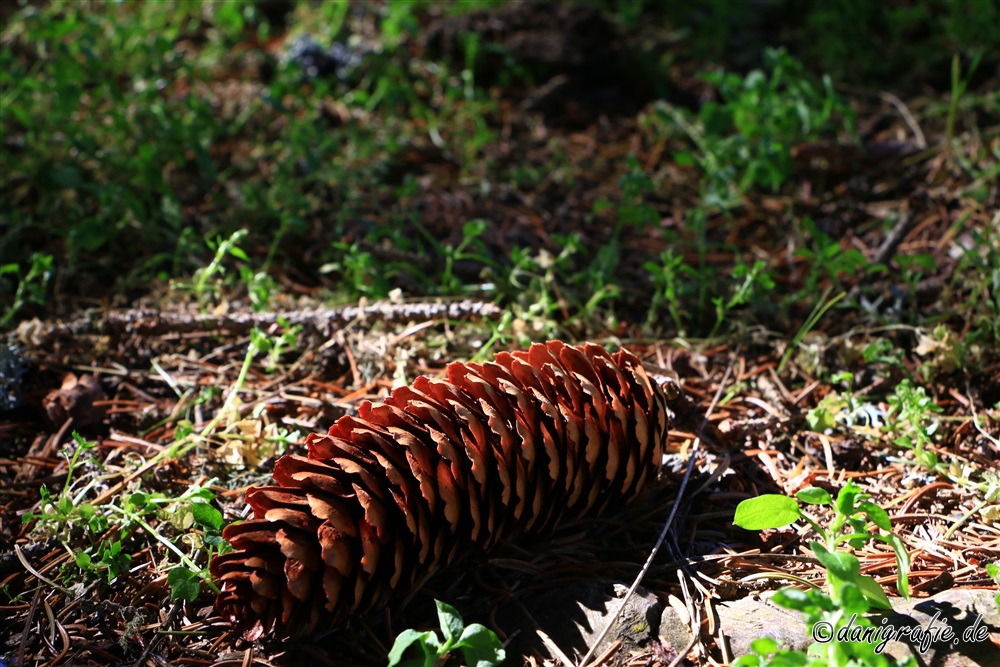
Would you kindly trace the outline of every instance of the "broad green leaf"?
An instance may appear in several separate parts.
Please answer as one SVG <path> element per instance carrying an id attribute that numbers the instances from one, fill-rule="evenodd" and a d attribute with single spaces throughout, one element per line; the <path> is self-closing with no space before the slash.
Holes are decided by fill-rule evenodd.
<path id="1" fill-rule="evenodd" d="M 935 453 L 929 450 L 924 450 L 920 452 L 918 459 L 924 466 L 930 469 L 934 469 L 938 463 L 938 459 Z"/>
<path id="2" fill-rule="evenodd" d="M 460 615 L 455 608 L 439 600 L 435 600 L 439 622 L 445 639 L 445 646 L 451 647 L 457 639 L 462 636 L 464 628 L 464 623 Z"/>
<path id="3" fill-rule="evenodd" d="M 201 488 L 196 491 L 192 492 L 189 497 L 192 498 L 199 498 L 209 502 L 215 499 L 215 495 L 210 489 L 206 488 Z"/>
<path id="4" fill-rule="evenodd" d="M 891 609 L 891 604 L 885 592 L 879 583 L 871 576 L 860 575 L 852 581 L 866 598 L 875 606 L 884 609 Z"/>
<path id="5" fill-rule="evenodd" d="M 85 552 L 78 552 L 75 557 L 75 561 L 78 567 L 85 569 L 91 567 L 92 559 L 91 555 Z"/>
<path id="6" fill-rule="evenodd" d="M 168 583 L 171 589 L 171 600 L 181 599 L 192 601 L 198 597 L 200 590 L 200 582 L 197 574 L 182 566 L 177 566 L 168 572 L 167 579 Z"/>
<path id="7" fill-rule="evenodd" d="M 796 588 L 789 587 L 778 590 L 771 599 L 778 605 L 785 608 L 802 612 L 817 609 L 814 599 L 807 592 Z"/>
<path id="8" fill-rule="evenodd" d="M 388 667 L 394 667 L 401 664 L 405 651 L 413 644 L 419 644 L 424 657 L 423 665 L 433 665 L 437 658 L 437 649 L 439 645 L 439 641 L 434 633 L 430 631 L 421 632 L 413 629 L 406 629 L 398 635 L 388 654 Z"/>
<path id="9" fill-rule="evenodd" d="M 772 653 L 774 653 L 779 650 L 779 645 L 776 640 L 770 637 L 764 637 L 752 641 L 750 647 L 752 651 L 761 655 L 766 655 Z"/>
<path id="10" fill-rule="evenodd" d="M 223 524 L 223 517 L 221 512 L 210 504 L 203 502 L 191 502 L 190 507 L 194 520 L 199 524 L 212 528 L 216 530 L 220 530 Z"/>
<path id="11" fill-rule="evenodd" d="M 134 492 L 129 497 L 129 504 L 131 504 L 133 508 L 140 509 L 146 505 L 148 501 L 149 496 L 144 492 Z"/>
<path id="12" fill-rule="evenodd" d="M 852 582 L 846 582 L 840 586 L 838 603 L 845 615 L 858 614 L 863 614 L 869 610 L 870 606 L 865 594 L 859 586 L 859 582 L 856 580 Z"/>
<path id="13" fill-rule="evenodd" d="M 832 498 L 826 490 L 816 487 L 809 487 L 796 493 L 796 498 L 801 501 L 807 504 L 817 505 L 822 504 L 831 504 Z"/>
<path id="14" fill-rule="evenodd" d="M 861 490 L 857 485 L 849 481 L 838 493 L 836 504 L 836 508 L 839 513 L 846 516 L 853 514 L 855 509 L 855 501 Z"/>
<path id="15" fill-rule="evenodd" d="M 473 624 L 464 629 L 456 646 L 460 649 L 468 667 L 495 667 L 501 664 L 506 657 L 503 645 L 492 631 L 480 624 Z"/>
<path id="16" fill-rule="evenodd" d="M 783 527 L 792 523 L 801 517 L 799 506 L 796 500 L 787 496 L 772 494 L 768 494 L 745 500 L 738 505 L 734 519 L 734 524 L 748 530 L 760 530 Z"/>
<path id="17" fill-rule="evenodd" d="M 828 551 L 823 545 L 816 541 L 812 541 L 810 546 L 819 561 L 827 568 L 828 572 L 833 574 L 839 579 L 845 581 L 854 581 L 859 574 L 860 568 L 860 563 L 854 555 L 840 551 Z"/>
<path id="18" fill-rule="evenodd" d="M 809 664 L 809 657 L 804 653 L 799 651 L 789 650 L 784 650 L 778 652 L 771 657 L 768 663 L 768 667 L 804 667 Z"/>

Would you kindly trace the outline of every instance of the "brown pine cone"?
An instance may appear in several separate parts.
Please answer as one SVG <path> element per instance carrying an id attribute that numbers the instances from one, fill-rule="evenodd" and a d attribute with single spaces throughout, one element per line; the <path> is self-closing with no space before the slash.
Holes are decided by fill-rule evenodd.
<path id="1" fill-rule="evenodd" d="M 281 635 L 309 633 L 333 626 L 352 613 L 366 611 L 409 592 L 415 583 L 474 547 L 485 549 L 523 533 L 547 532 L 562 520 L 598 514 L 611 504 L 633 501 L 659 470 L 669 425 L 668 391 L 676 395 L 676 384 L 660 386 L 649 378 L 636 357 L 624 349 L 613 355 L 596 345 L 573 347 L 556 341 L 532 345 L 528 351 L 498 354 L 493 363 L 451 363 L 446 381 L 419 377 L 412 386 L 395 389 L 383 404 L 362 403 L 357 417 L 341 417 L 325 435 L 311 434 L 307 439 L 308 457 L 284 455 L 273 470 L 277 486 L 250 489 L 246 495 L 255 519 L 228 526 L 223 534 L 236 550 L 213 559 L 210 572 L 222 582 L 216 608 L 243 628 L 248 639 L 272 630 Z"/>

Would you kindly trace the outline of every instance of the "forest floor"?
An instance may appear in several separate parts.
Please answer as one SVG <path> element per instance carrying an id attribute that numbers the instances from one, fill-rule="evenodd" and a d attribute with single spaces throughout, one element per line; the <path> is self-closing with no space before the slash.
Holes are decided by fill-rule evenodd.
<path id="1" fill-rule="evenodd" d="M 4 341 L 0 353 L 0 665 L 221 665 L 280 664 L 381 665 L 401 629 L 436 629 L 433 600 L 445 600 L 505 641 L 531 628 L 520 597 L 589 580 L 634 581 L 676 503 L 670 538 L 641 583 L 660 599 L 702 609 L 697 642 L 680 656 L 656 639 L 601 658 L 612 665 L 725 664 L 731 659 L 712 620 L 712 606 L 750 594 L 768 571 L 824 585 L 827 571 L 808 546 L 815 534 L 806 524 L 751 532 L 732 524 L 737 504 L 744 499 L 820 487 L 834 494 L 852 480 L 886 514 L 909 559 L 909 591 L 916 599 L 950 587 L 996 590 L 1000 573 L 1000 95 L 1000 70 L 989 25 L 913 2 L 905 20 L 876 11 L 838 18 L 776 0 L 720 14 L 721 2 L 658 10 L 654 3 L 472 3 L 454 6 L 326 3 L 143 4 L 121 14 L 73 5 L 3 8 L 1 278 Z M 315 642 L 246 641 L 213 608 L 217 587 L 206 570 L 227 524 L 246 517 L 245 489 L 267 483 L 279 455 L 304 452 L 304 438 L 421 375 L 441 376 L 449 362 L 476 360 L 550 339 L 631 349 L 651 372 L 677 377 L 697 416 L 671 429 L 662 480 L 642 501 L 609 516 L 561 525 L 555 533 L 469 557 L 425 583 L 407 604 L 359 617 Z M 862 571 L 897 596 L 899 564 L 887 544 L 868 542 L 854 549 Z M 506 664 L 556 664 L 580 659 L 541 647 Z M 879 39 L 853 49 L 844 39 L 857 30 L 881 31 Z M 816 506 L 815 517 L 826 527 L 834 510 Z"/>

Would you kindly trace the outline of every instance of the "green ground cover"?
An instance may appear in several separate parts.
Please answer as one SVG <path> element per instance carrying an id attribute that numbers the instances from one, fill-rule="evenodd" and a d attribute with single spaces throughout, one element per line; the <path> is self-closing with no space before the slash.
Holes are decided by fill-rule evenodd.
<path id="1" fill-rule="evenodd" d="M 329 413 L 270 425 L 259 456 L 232 444 L 264 413 L 263 395 L 314 357 L 307 333 L 286 319 L 293 310 L 358 304 L 472 300 L 496 303 L 498 316 L 469 323 L 435 321 L 412 342 L 356 345 L 335 395 L 355 402 L 453 359 L 479 358 L 548 338 L 679 350 L 704 408 L 729 365 L 771 371 L 785 390 L 782 428 L 892 450 L 926 474 L 959 487 L 977 512 L 997 506 L 996 474 L 982 453 L 995 446 L 1000 395 L 1000 7 L 986 0 L 794 1 L 660 3 L 648 0 L 519 4 L 496 2 L 225 2 L 49 2 L 0 5 L 0 326 L 30 371 L 22 376 L 0 355 L 1 399 L 23 390 L 25 407 L 5 415 L 3 476 L 33 492 L 9 496 L 2 509 L 5 542 L 52 544 L 75 555 L 47 578 L 63 591 L 101 586 L 123 596 L 139 584 L 125 576 L 136 563 L 157 561 L 173 573 L 163 599 L 210 600 L 206 559 L 224 546 L 218 531 L 235 517 L 230 492 L 258 478 L 212 467 L 221 460 L 265 461 L 329 421 Z M 173 313 L 182 318 L 276 313 L 271 329 L 212 337 L 55 342 L 39 334 L 90 309 Z M 41 400 L 67 369 L 139 369 L 135 399 L 156 409 L 119 412 L 75 440 L 45 419 Z M 126 497 L 111 498 L 103 481 L 109 428 L 157 443 Z M 46 451 L 60 483 L 32 482 L 36 436 L 68 442 L 65 456 Z M 165 350 L 212 361 L 215 379 L 150 385 L 143 381 L 195 372 Z M 776 401 L 749 371 L 721 389 L 723 407 L 745 394 Z M 150 657 L 133 627 L 104 652 L 124 661 Z M 29 583 L 10 580 L 4 603 L 27 613 Z M 177 464 L 181 454 L 203 456 L 211 473 Z M 1 649 L 52 658 L 24 640 Z M 372 328 L 371 337 L 396 341 L 390 329 Z M 144 477 L 163 467 L 175 482 Z"/>

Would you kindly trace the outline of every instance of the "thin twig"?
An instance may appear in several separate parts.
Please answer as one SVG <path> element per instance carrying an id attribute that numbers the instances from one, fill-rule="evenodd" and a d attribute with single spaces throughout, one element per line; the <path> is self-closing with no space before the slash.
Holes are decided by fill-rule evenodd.
<path id="1" fill-rule="evenodd" d="M 27 645 L 28 637 L 33 619 L 36 613 L 41 594 L 41 588 L 37 588 L 35 592 L 28 614 L 25 620 L 25 624 L 21 640 L 18 651 L 17 665 L 25 665 L 25 652 Z M 18 554 L 20 558 L 20 552 Z"/>
<path id="2" fill-rule="evenodd" d="M 692 636 L 688 643 L 683 649 L 679 651 L 668 667 L 677 667 L 694 647 L 699 639 L 700 635 L 699 631 L 701 622 L 700 611 L 700 606 L 694 604 L 693 596 L 691 594 L 687 585 L 687 581 L 683 576 L 683 570 L 678 570 L 678 577 L 688 608 Z"/>
<path id="3" fill-rule="evenodd" d="M 927 141 L 917 121 L 903 101 L 899 97 L 892 93 L 884 91 L 879 94 L 881 98 L 896 108 L 913 134 L 916 140 L 918 148 L 922 150 L 927 148 Z"/>

